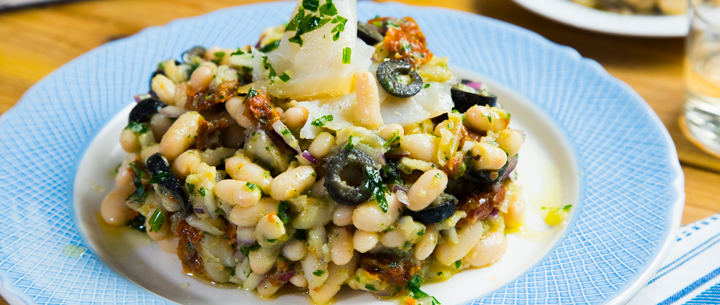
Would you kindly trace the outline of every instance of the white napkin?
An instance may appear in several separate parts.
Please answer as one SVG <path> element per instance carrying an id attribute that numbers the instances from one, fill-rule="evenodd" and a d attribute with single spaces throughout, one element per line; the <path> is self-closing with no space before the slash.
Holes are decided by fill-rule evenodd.
<path id="1" fill-rule="evenodd" d="M 720 304 L 720 214 L 681 227 L 680 233 L 677 237 L 676 242 L 662 266 L 643 289 L 627 304 L 632 305 L 660 304 L 664 305 L 673 304 Z"/>

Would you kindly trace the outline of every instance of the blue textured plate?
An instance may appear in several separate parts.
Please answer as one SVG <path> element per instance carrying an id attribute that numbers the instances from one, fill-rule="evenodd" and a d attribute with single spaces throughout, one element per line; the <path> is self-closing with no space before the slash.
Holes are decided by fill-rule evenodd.
<path id="1" fill-rule="evenodd" d="M 584 304 L 619 303 L 627 300 L 644 285 L 668 251 L 679 224 L 684 200 L 683 177 L 671 139 L 661 122 L 649 107 L 632 89 L 612 77 L 596 62 L 582 58 L 572 49 L 556 45 L 533 33 L 502 22 L 470 14 L 435 8 L 422 8 L 396 4 L 379 4 L 363 2 L 358 5 L 358 19 L 366 20 L 376 15 L 413 16 L 425 31 L 432 51 L 440 56 L 449 56 L 453 65 L 479 73 L 529 101 L 540 116 L 550 118 L 573 152 L 580 174 L 576 179 L 578 201 L 567 229 L 545 256 L 507 283 L 477 298 L 474 302 L 485 304 Z M 3 294 L 28 304 L 124 303 L 151 304 L 169 302 L 122 277 L 85 249 L 91 247 L 78 232 L 73 205 L 73 184 L 80 159 L 96 133 L 121 110 L 126 107 L 131 96 L 147 89 L 149 67 L 196 44 L 231 47 L 253 43 L 265 26 L 277 24 L 287 19 L 293 7 L 291 3 L 272 3 L 226 9 L 200 17 L 175 21 L 166 26 L 147 29 L 134 36 L 99 47 L 64 66 L 31 88 L 14 108 L 0 118 L 0 250 L 0 278 Z"/>

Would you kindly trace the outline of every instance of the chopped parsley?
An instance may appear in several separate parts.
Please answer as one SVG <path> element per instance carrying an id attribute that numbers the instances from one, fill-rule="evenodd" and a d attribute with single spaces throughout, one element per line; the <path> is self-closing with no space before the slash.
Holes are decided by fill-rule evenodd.
<path id="1" fill-rule="evenodd" d="M 148 221 L 148 223 L 150 227 L 150 232 L 159 232 L 164 222 L 165 218 L 165 214 L 160 210 L 162 209 L 156 208 L 154 213 L 152 215 Z"/>
<path id="2" fill-rule="evenodd" d="M 195 185 L 190 183 L 186 183 L 187 188 L 190 195 L 194 194 L 195 192 Z"/>
<path id="3" fill-rule="evenodd" d="M 130 122 L 125 129 L 129 129 L 134 134 L 137 136 L 148 132 L 149 130 L 148 126 L 146 124 L 142 123 L 134 122 Z"/>
<path id="4" fill-rule="evenodd" d="M 267 242 L 273 243 L 277 242 L 277 239 L 266 239 Z"/>
<path id="5" fill-rule="evenodd" d="M 281 133 L 282 135 L 286 135 L 290 134 L 290 132 L 288 128 L 285 128 Z"/>
<path id="6" fill-rule="evenodd" d="M 252 244 L 254 245 L 244 245 L 240 247 L 240 250 L 242 254 L 246 257 L 248 257 L 250 252 L 256 251 L 261 247 L 257 244 Z"/>
<path id="7" fill-rule="evenodd" d="M 215 52 L 214 55 L 215 59 L 211 60 L 211 61 L 219 66 L 226 54 L 225 52 L 219 51 L 220 52 Z"/>
<path id="8" fill-rule="evenodd" d="M 351 135 L 352 136 L 349 136 L 348 140 L 344 148 L 345 150 L 349 150 L 353 149 L 356 142 L 360 142 L 359 141 L 355 141 L 355 137 Z"/>
<path id="9" fill-rule="evenodd" d="M 332 16 L 337 14 L 337 9 L 333 3 L 332 4 L 332 0 L 327 0 L 326 4 L 323 5 L 319 7 L 319 12 L 321 16 L 326 15 Z"/>
<path id="10" fill-rule="evenodd" d="M 304 241 L 307 240 L 307 232 L 308 231 L 299 229 L 297 230 L 296 230 L 293 236 L 296 240 Z"/>
<path id="11" fill-rule="evenodd" d="M 283 82 L 288 82 L 286 81 L 290 80 L 290 76 L 286 73 L 284 72 L 282 75 L 278 76 Z"/>
<path id="12" fill-rule="evenodd" d="M 201 196 L 205 197 L 207 192 L 207 189 L 203 188 L 205 187 L 200 187 L 198 191 L 198 192 Z"/>
<path id="13" fill-rule="evenodd" d="M 312 274 L 318 277 L 322 276 L 325 272 L 326 271 L 322 270 L 318 269 L 319 270 L 314 271 Z"/>
<path id="14" fill-rule="evenodd" d="M 245 54 L 242 50 L 241 48 L 238 48 L 235 52 L 231 53 L 230 56 L 241 55 Z"/>
<path id="15" fill-rule="evenodd" d="M 307 9 L 311 11 L 305 16 L 305 2 L 308 0 L 304 0 L 303 7 L 299 7 L 297 13 L 286 27 L 286 31 L 292 31 L 296 30 L 296 34 L 287 40 L 290 42 L 297 43 L 302 47 L 303 43 L 301 36 L 306 33 L 313 31 L 321 27 L 332 20 L 329 18 L 323 18 L 313 15 L 312 12 L 317 10 L 317 6 L 310 5 L 309 7 L 314 8 L 314 10 Z M 314 2 L 318 4 L 318 1 Z"/>
<path id="16" fill-rule="evenodd" d="M 369 290 L 369 291 L 376 292 L 377 290 L 374 286 L 374 285 L 369 284 L 365 284 L 365 288 Z"/>
<path id="17" fill-rule="evenodd" d="M 137 189 L 126 199 L 131 199 L 136 201 L 143 202 L 148 195 L 145 191 L 145 186 L 142 182 L 142 178 L 145 178 L 146 175 L 144 171 L 138 169 L 134 162 L 132 162 L 127 165 L 135 172 L 135 176 L 132 179 L 134 185 Z"/>
<path id="18" fill-rule="evenodd" d="M 566 212 L 569 212 L 572 206 L 573 205 L 567 205 L 563 207 L 562 210 Z"/>
<path id="19" fill-rule="evenodd" d="M 384 146 L 387 147 L 391 146 L 391 145 L 400 140 L 399 131 L 397 130 L 393 133 L 392 137 L 385 142 Z"/>
<path id="20" fill-rule="evenodd" d="M 462 264 L 461 260 L 456 260 L 458 261 L 455 261 L 454 265 L 456 269 L 459 269 L 462 265 Z"/>
<path id="21" fill-rule="evenodd" d="M 460 168 L 460 169 L 459 173 L 453 178 L 455 179 L 459 178 L 463 176 L 467 168 L 466 164 L 464 163 L 463 163 Z"/>
<path id="22" fill-rule="evenodd" d="M 278 48 L 281 40 L 275 40 L 260 48 L 259 51 L 265 53 L 271 52 L 272 51 Z"/>
<path id="23" fill-rule="evenodd" d="M 248 99 L 252 98 L 258 95 L 259 94 L 256 90 L 255 91 L 253 87 L 250 87 L 248 91 L 247 98 Z"/>
<path id="24" fill-rule="evenodd" d="M 425 234 L 425 229 L 423 229 L 416 234 L 419 236 L 424 236 Z"/>
<path id="25" fill-rule="evenodd" d="M 325 115 L 311 122 L 312 127 L 313 126 L 320 127 L 324 126 L 326 122 L 330 122 L 333 121 L 333 116 L 331 115 Z"/>
<path id="26" fill-rule="evenodd" d="M 345 64 L 350 64 L 351 62 L 351 57 L 352 49 L 349 47 L 345 47 L 343 50 L 342 63 Z"/>
<path id="27" fill-rule="evenodd" d="M 347 19 L 339 15 L 337 15 L 331 22 L 332 24 L 336 24 L 336 26 L 332 29 L 331 33 L 335 33 L 333 36 L 333 41 L 337 41 L 339 38 L 340 34 L 344 31 L 346 22 L 347 22 Z"/>
<path id="28" fill-rule="evenodd" d="M 426 84 L 425 84 L 423 88 L 426 89 L 430 87 L 431 85 L 432 84 L 428 83 Z"/>
<path id="29" fill-rule="evenodd" d="M 303 0 L 302 3 L 302 7 L 307 10 L 315 12 L 318 10 L 319 6 L 319 0 Z"/>
<path id="30" fill-rule="evenodd" d="M 151 183 L 160 183 L 158 182 L 164 181 L 170 178 L 170 177 L 174 177 L 173 173 L 168 171 L 160 171 L 153 175 L 152 175 L 150 180 L 148 181 Z"/>
<path id="31" fill-rule="evenodd" d="M 289 202 L 285 201 L 281 201 L 278 205 L 278 209 L 277 214 L 278 218 L 284 223 L 282 224 L 286 224 L 290 222 L 290 217 L 288 213 L 289 213 L 290 209 Z"/>
<path id="32" fill-rule="evenodd" d="M 162 62 L 158 64 L 158 70 L 163 70 L 165 69 L 164 62 Z"/>
<path id="33" fill-rule="evenodd" d="M 436 298 L 429 295 L 421 290 L 420 291 L 420 287 L 422 282 L 422 278 L 417 274 L 412 276 L 411 280 L 406 282 L 406 289 L 410 297 L 414 299 L 420 299 L 429 297 L 433 298 L 432 305 L 442 305 Z"/>
<path id="34" fill-rule="evenodd" d="M 385 193 L 389 191 L 382 181 L 379 170 L 372 167 L 366 166 L 366 171 L 368 176 L 368 180 L 366 182 L 366 186 L 372 193 L 374 198 L 378 203 L 381 209 L 384 213 L 388 213 L 388 203 L 386 198 Z"/>

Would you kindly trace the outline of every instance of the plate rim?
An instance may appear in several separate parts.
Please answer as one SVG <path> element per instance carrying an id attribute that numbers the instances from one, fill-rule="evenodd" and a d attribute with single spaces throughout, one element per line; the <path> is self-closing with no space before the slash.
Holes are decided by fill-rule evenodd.
<path id="1" fill-rule="evenodd" d="M 671 38 L 685 37 L 690 29 L 689 17 L 685 14 L 677 15 L 656 16 L 636 15 L 626 15 L 603 11 L 587 7 L 574 3 L 569 0 L 512 0 L 517 4 L 534 13 L 569 26 L 600 33 L 634 37 Z M 679 29 L 669 30 L 671 26 L 679 27 Z M 611 29 L 600 24 L 611 25 Z M 562 13 L 568 10 L 572 13 Z"/>
<path id="2" fill-rule="evenodd" d="M 675 199 L 668 210 L 672 215 L 666 235 L 662 242 L 662 246 L 656 247 L 651 260 L 636 270 L 644 270 L 635 275 L 636 281 L 623 290 L 619 289 L 607 298 L 603 303 L 616 304 L 627 302 L 641 289 L 658 268 L 668 253 L 679 230 L 685 198 L 684 185 L 684 175 L 678 159 L 674 143 L 663 123 L 645 100 L 631 87 L 605 70 L 597 61 L 583 57 L 573 48 L 555 43 L 528 29 L 497 19 L 468 12 L 441 7 L 412 5 L 390 1 L 382 3 L 373 3 L 373 5 L 394 5 L 412 8 L 432 8 L 482 19 L 497 26 L 520 32 L 529 39 L 533 39 L 550 49 L 554 49 L 565 54 L 574 61 L 586 64 L 601 77 L 620 86 L 640 104 L 662 134 L 668 149 L 669 167 L 676 174 L 671 184 Z M 265 2 L 227 7 L 199 15 L 174 19 L 165 24 L 145 28 L 130 36 L 98 46 L 64 64 L 44 77 L 25 92 L 14 106 L 0 116 L 0 125 L 7 117 L 6 115 L 31 102 L 27 97 L 39 87 L 76 63 L 118 43 L 134 39 L 188 20 L 201 19 L 241 7 L 270 6 L 285 3 L 294 3 L 294 1 L 280 1 L 278 2 Z M 68 194 L 71 200 L 74 191 L 73 187 L 78 165 L 96 134 L 106 126 L 109 121 L 105 121 L 97 130 L 89 134 L 79 149 L 78 154 L 71 165 L 68 180 Z M 6 273 L 0 270 L 0 295 L 18 299 L 26 304 L 36 304 L 25 294 L 18 291 L 9 282 Z M 575 227 L 580 213 L 574 213 L 563 235 L 549 251 L 536 263 L 530 269 L 544 261 L 559 245 Z M 583 173 L 584 166 L 574 142 L 567 141 L 577 160 L 578 169 Z M 66 202 L 75 230 L 79 232 L 72 202 Z M 479 296 L 467 303 L 476 302 L 486 296 L 514 282 L 512 279 L 509 283 L 497 287 L 490 292 Z M 578 196 L 581 200 L 584 192 L 585 179 L 580 179 Z M 137 287 L 168 302 L 172 302 L 142 287 Z M 79 234 L 81 239 L 87 245 L 86 236 Z M 560 126 L 561 133 L 566 135 L 566 130 Z M 112 270 L 116 275 L 127 279 L 122 275 Z M 117 112 L 123 105 L 110 112 Z M 513 0 L 517 2 L 534 0 Z M 517 276 L 525 275 L 529 270 Z"/>

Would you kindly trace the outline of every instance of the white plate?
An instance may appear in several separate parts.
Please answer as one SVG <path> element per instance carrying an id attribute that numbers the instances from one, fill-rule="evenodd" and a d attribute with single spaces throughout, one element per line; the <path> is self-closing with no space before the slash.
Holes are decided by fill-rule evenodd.
<path id="1" fill-rule="evenodd" d="M 656 37 L 682 37 L 687 35 L 689 28 L 689 19 L 687 15 L 658 16 L 632 15 L 625 15 L 589 8 L 575 3 L 569 0 L 512 0 L 520 5 L 533 12 L 556 21 L 579 28 L 604 33 L 631 36 Z"/>

